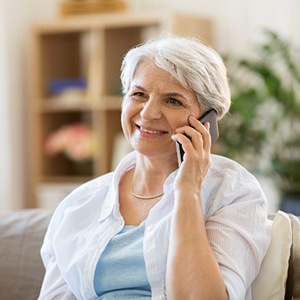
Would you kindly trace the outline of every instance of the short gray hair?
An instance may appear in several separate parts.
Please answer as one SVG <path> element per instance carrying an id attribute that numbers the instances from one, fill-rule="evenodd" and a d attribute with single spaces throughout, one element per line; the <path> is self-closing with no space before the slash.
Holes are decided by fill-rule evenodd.
<path id="1" fill-rule="evenodd" d="M 121 78 L 123 95 L 129 91 L 131 82 L 133 79 L 135 71 L 139 63 L 147 61 L 152 61 L 159 67 L 168 72 L 182 84 L 186 88 L 192 90 L 196 93 L 201 109 L 207 111 L 212 108 L 217 111 L 219 120 L 230 110 L 231 98 L 227 77 L 227 71 L 220 55 L 214 50 L 198 40 L 194 38 L 190 38 L 171 35 L 166 36 L 160 36 L 149 40 L 142 44 L 135 47 L 128 51 L 123 60 L 121 70 Z"/>

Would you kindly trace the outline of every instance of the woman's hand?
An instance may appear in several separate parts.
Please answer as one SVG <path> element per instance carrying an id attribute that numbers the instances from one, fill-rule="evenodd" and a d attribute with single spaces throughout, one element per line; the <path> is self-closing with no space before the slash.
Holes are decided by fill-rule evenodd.
<path id="1" fill-rule="evenodd" d="M 203 124 L 194 117 L 190 115 L 189 120 L 190 126 L 185 126 L 178 128 L 172 138 L 180 143 L 185 151 L 183 163 L 181 165 L 174 186 L 175 192 L 181 190 L 196 191 L 200 192 L 201 186 L 210 165 L 210 159 L 211 139 L 209 131 L 209 123 Z"/>

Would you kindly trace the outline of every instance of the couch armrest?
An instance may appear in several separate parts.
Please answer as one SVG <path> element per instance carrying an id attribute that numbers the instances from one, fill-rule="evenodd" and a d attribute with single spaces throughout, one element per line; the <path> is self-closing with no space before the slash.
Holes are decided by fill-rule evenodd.
<path id="1" fill-rule="evenodd" d="M 37 299 L 44 275 L 44 267 L 40 257 L 40 248 L 50 220 L 52 212 L 40 209 L 23 210 L 7 212 L 0 212 L 0 299 L 12 300 L 19 299 L 25 300 L 33 299 Z"/>

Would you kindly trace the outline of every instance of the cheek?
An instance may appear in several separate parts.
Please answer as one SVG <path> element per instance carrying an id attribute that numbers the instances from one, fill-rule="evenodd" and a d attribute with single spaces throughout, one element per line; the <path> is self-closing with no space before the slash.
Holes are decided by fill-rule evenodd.
<path id="1" fill-rule="evenodd" d="M 128 119 L 126 111 L 127 113 L 127 111 L 122 110 L 121 117 L 121 123 L 122 129 L 127 139 L 128 137 L 128 132 L 129 126 Z"/>
<path id="2" fill-rule="evenodd" d="M 196 105 L 189 109 L 183 109 L 177 112 L 172 111 L 174 112 L 168 114 L 168 112 L 165 114 L 167 117 L 169 123 L 173 130 L 178 128 L 181 127 L 189 125 L 189 118 L 191 115 L 197 118 L 201 115 L 201 113 L 200 108 Z"/>
<path id="3" fill-rule="evenodd" d="M 128 106 L 128 102 L 122 104 L 121 121 L 121 125 L 124 133 L 127 139 L 129 139 L 132 129 L 132 119 L 135 114 L 134 110 L 129 104 Z"/>
<path id="4" fill-rule="evenodd" d="M 169 123 L 171 127 L 173 130 L 174 132 L 177 128 L 188 125 L 188 118 L 190 114 L 186 113 L 186 114 L 185 114 L 180 113 L 173 115 L 169 117 Z"/>
<path id="5" fill-rule="evenodd" d="M 123 99 L 122 105 L 121 108 L 121 119 L 122 127 L 124 123 L 125 124 L 126 121 L 128 117 L 128 112 L 130 109 L 128 101 L 125 100 L 127 99 Z"/>

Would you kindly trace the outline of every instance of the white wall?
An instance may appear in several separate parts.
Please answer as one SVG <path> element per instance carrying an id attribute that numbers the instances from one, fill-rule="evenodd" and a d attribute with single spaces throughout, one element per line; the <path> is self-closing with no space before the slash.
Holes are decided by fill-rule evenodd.
<path id="1" fill-rule="evenodd" d="M 27 117 L 24 113 L 26 109 L 27 81 L 27 73 L 31 70 L 26 68 L 27 44 L 27 38 L 30 26 L 35 21 L 53 17 L 57 14 L 57 4 L 60 0 L 0 0 L 0 139 L 1 143 L 0 158 L 0 208 L 16 208 L 24 206 L 24 195 L 26 191 L 25 180 L 27 172 L 25 145 L 26 145 L 26 135 L 25 126 Z M 243 54 L 249 53 L 254 41 L 261 39 L 261 29 L 265 27 L 275 30 L 300 45 L 300 37 L 298 33 L 300 28 L 300 0 L 292 0 L 193 0 L 176 1 L 170 0 L 128 0 L 136 9 L 147 10 L 165 9 L 170 10 L 177 10 L 196 13 L 213 18 L 215 25 L 216 49 L 223 53 L 229 51 Z"/>
<path id="2" fill-rule="evenodd" d="M 1 143 L 0 158 L 0 209 L 22 208 L 25 204 L 26 187 L 25 180 L 27 175 L 26 168 L 26 118 L 26 102 L 27 98 L 26 79 L 28 70 L 26 64 L 28 31 L 30 26 L 34 20 L 40 20 L 55 15 L 55 1 L 51 0 L 24 0 L 20 1 L 16 0 L 4 1 L 6 0 L 0 0 L 0 139 Z"/>
<path id="3" fill-rule="evenodd" d="M 131 0 L 137 8 L 154 10 L 160 7 L 165 9 L 195 13 L 210 17 L 214 20 L 216 29 L 215 34 L 216 42 L 216 46 L 220 52 L 234 51 L 245 53 L 250 46 L 261 37 L 261 29 L 266 28 L 273 29 L 300 44 L 300 37 L 299 33 L 300 25 L 300 1 L 298 0 L 200 0 L 184 0 L 179 1 L 167 0 Z"/>
<path id="4" fill-rule="evenodd" d="M 8 67 L 6 57 L 6 48 L 5 46 L 6 34 L 3 9 L 2 11 L 0 8 L 0 139 L 1 143 L 0 158 L 0 192 L 1 198 L 0 207 L 7 206 L 9 197 L 11 193 L 11 172 L 10 163 L 11 159 L 10 150 L 11 141 L 9 133 L 9 124 L 10 118 L 9 120 L 8 82 L 7 77 L 8 71 Z"/>

